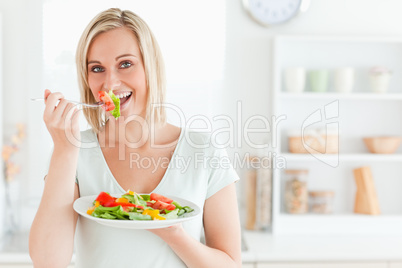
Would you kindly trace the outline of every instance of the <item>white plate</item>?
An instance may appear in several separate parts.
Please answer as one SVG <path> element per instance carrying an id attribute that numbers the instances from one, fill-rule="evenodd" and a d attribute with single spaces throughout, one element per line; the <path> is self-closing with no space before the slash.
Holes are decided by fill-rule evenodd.
<path id="1" fill-rule="evenodd" d="M 190 213 L 187 213 L 177 219 L 148 221 L 130 220 L 119 220 L 98 218 L 87 214 L 87 210 L 92 207 L 93 202 L 97 197 L 99 195 L 94 195 L 92 196 L 87 196 L 79 198 L 75 201 L 73 207 L 75 211 L 81 215 L 81 216 L 107 226 L 118 228 L 137 229 L 155 229 L 168 227 L 178 223 L 194 219 L 199 215 L 201 211 L 199 207 L 195 204 L 187 200 L 178 197 L 167 195 L 165 196 L 176 201 L 182 206 L 188 206 L 195 210 Z M 111 196 L 115 197 L 119 197 L 123 194 L 111 194 Z"/>

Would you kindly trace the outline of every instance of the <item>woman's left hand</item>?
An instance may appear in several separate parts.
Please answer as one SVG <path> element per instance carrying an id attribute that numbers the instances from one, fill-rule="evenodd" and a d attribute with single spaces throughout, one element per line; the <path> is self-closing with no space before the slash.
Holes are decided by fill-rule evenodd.
<path id="1" fill-rule="evenodd" d="M 184 229 L 181 223 L 179 223 L 168 227 L 156 229 L 148 229 L 148 230 L 161 238 L 166 241 L 173 239 L 180 236 L 184 230 Z"/>

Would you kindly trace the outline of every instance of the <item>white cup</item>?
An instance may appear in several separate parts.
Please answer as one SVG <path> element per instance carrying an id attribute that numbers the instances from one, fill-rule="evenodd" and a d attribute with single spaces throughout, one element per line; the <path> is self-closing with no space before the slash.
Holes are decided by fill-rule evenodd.
<path id="1" fill-rule="evenodd" d="M 286 91 L 294 93 L 298 93 L 303 92 L 305 87 L 306 81 L 306 70 L 303 68 L 298 67 L 294 68 L 289 68 L 285 69 L 285 81 Z"/>
<path id="2" fill-rule="evenodd" d="M 391 74 L 389 73 L 385 73 L 381 74 L 371 74 L 370 77 L 370 83 L 372 91 L 378 93 L 384 93 L 388 90 L 390 78 L 391 78 Z"/>
<path id="3" fill-rule="evenodd" d="M 345 93 L 350 92 L 353 90 L 354 84 L 354 79 L 355 73 L 353 68 L 349 67 L 344 67 L 346 68 L 340 68 L 335 70 L 334 75 L 334 82 L 335 90 L 336 92 Z"/>

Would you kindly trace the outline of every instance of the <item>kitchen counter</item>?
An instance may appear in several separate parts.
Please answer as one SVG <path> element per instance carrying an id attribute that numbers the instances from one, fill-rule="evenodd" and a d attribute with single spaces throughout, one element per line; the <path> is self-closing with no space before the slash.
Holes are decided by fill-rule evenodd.
<path id="1" fill-rule="evenodd" d="M 361 235 L 351 236 L 343 236 L 339 235 L 335 236 L 305 236 L 301 235 L 277 236 L 273 236 L 269 233 L 248 231 L 243 232 L 244 237 L 245 251 L 242 252 L 242 258 L 244 263 L 297 262 L 307 262 L 334 261 L 338 262 L 355 261 L 402 261 L 402 236 L 365 236 Z M 2 241 L 3 245 L 0 255 L 0 264 L 9 264 L 13 263 L 24 264 L 32 263 L 28 253 L 28 232 L 24 232 L 8 238 Z"/>
<path id="2" fill-rule="evenodd" d="M 343 235 L 284 235 L 276 236 L 266 233 L 248 231 L 244 231 L 244 236 L 249 250 L 243 253 L 243 262 L 309 262 L 332 261 L 342 262 L 351 261 L 402 261 L 402 236 L 356 235 L 353 236 L 349 235 L 341 236 Z"/>
<path id="3" fill-rule="evenodd" d="M 3 237 L 0 242 L 0 264 L 9 264 L 13 263 L 18 264 L 27 264 L 32 262 L 29 256 L 28 250 L 29 250 L 28 246 L 28 242 L 29 232 L 27 231 L 17 233 L 13 234 L 8 234 Z"/>

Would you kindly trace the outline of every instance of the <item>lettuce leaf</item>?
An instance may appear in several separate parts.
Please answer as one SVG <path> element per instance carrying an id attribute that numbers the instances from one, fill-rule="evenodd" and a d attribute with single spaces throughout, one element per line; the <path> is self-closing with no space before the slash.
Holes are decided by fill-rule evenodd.
<path id="1" fill-rule="evenodd" d="M 111 89 L 108 93 L 112 100 L 115 106 L 115 108 L 111 113 L 115 118 L 116 120 L 119 116 L 120 118 L 120 99 L 117 97 L 115 95 Z"/>
<path id="2" fill-rule="evenodd" d="M 149 215 L 143 215 L 140 213 L 134 212 L 130 212 L 128 213 L 129 215 L 129 219 L 132 220 L 152 220 L 152 217 Z"/>
<path id="3" fill-rule="evenodd" d="M 161 216 L 165 217 L 166 220 L 173 219 L 177 219 L 178 217 L 179 210 L 177 207 L 176 209 L 172 211 L 167 211 L 169 212 L 164 215 Z"/>

